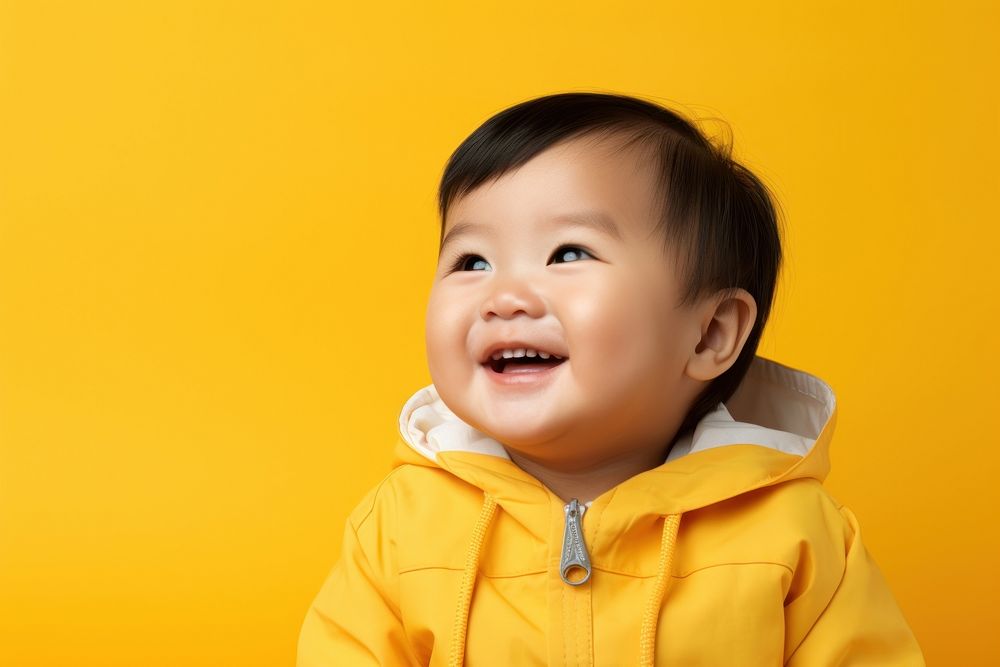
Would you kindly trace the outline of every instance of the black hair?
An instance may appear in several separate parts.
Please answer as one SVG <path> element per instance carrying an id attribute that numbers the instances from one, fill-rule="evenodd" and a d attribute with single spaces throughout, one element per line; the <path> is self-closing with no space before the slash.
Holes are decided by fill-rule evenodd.
<path id="1" fill-rule="evenodd" d="M 648 151 L 657 170 L 659 216 L 656 223 L 666 251 L 676 256 L 683 278 L 681 305 L 691 304 L 720 290 L 743 288 L 753 296 L 757 305 L 756 320 L 736 362 L 702 391 L 690 408 L 675 437 L 694 427 L 703 416 L 732 396 L 751 365 L 770 312 L 782 256 L 777 203 L 766 184 L 732 157 L 732 143 L 716 144 L 683 115 L 658 104 L 631 96 L 593 92 L 566 92 L 530 99 L 508 108 L 489 118 L 459 145 L 449 159 L 441 180 L 438 199 L 442 235 L 449 205 L 459 197 L 525 163 L 558 142 L 588 135 L 625 136 L 623 147 L 636 145 Z"/>

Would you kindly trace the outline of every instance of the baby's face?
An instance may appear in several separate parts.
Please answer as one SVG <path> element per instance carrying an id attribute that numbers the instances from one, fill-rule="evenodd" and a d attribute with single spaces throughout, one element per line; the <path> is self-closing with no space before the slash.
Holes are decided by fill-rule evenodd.
<path id="1" fill-rule="evenodd" d="M 627 448 L 647 447 L 672 437 L 700 383 L 685 375 L 685 366 L 701 336 L 695 310 L 675 308 L 681 286 L 673 261 L 664 253 L 660 236 L 654 229 L 654 180 L 652 169 L 630 150 L 612 154 L 615 140 L 576 139 L 554 146 L 493 183 L 487 183 L 453 202 L 445 222 L 445 237 L 426 313 L 427 355 L 432 380 L 445 403 L 459 418 L 519 453 L 544 461 L 601 462 Z M 532 364 L 508 360 L 506 364 L 485 362 L 496 348 L 530 348 L 565 358 L 558 364 L 537 357 Z M 573 215 L 590 222 L 573 223 Z"/>

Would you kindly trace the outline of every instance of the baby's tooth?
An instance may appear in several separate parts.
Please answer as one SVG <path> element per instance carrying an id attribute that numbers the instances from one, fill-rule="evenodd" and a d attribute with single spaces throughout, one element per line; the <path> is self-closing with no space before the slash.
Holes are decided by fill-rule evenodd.
<path id="1" fill-rule="evenodd" d="M 498 360 L 502 358 L 502 356 L 501 352 L 497 352 L 492 355 L 492 359 L 494 360 Z"/>
<path id="2" fill-rule="evenodd" d="M 502 353 L 502 357 L 505 358 L 511 358 L 515 356 L 514 352 L 510 350 L 503 350 Z"/>
<path id="3" fill-rule="evenodd" d="M 531 357 L 533 358 L 537 356 L 537 351 L 531 349 L 527 349 L 526 351 L 526 355 L 527 357 Z"/>
<path id="4" fill-rule="evenodd" d="M 544 352 L 538 352 L 538 355 L 543 359 L 547 359 L 551 356 L 548 353 Z"/>
<path id="5" fill-rule="evenodd" d="M 524 357 L 525 355 L 525 349 L 523 348 L 519 348 L 514 350 L 514 352 L 513 356 L 516 357 Z"/>

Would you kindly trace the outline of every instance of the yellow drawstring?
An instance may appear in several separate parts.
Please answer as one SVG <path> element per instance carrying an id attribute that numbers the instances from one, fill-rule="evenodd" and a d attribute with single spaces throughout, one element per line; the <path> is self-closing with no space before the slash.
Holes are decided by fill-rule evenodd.
<path id="1" fill-rule="evenodd" d="M 480 554 L 484 540 L 485 534 L 494 515 L 497 506 L 496 499 L 484 492 L 484 501 L 481 511 L 474 528 L 472 539 L 469 545 L 459 593 L 459 604 L 455 615 L 450 652 L 449 667 L 461 667 L 464 661 L 465 644 L 471 598 L 476 579 Z"/>
<path id="2" fill-rule="evenodd" d="M 640 636 L 640 659 L 639 663 L 641 667 L 653 667 L 655 654 L 655 640 L 660 608 L 669 582 L 670 582 L 675 543 L 680 520 L 680 514 L 672 514 L 665 517 L 661 541 L 660 556 L 657 577 L 654 585 L 654 589 L 643 615 Z"/>

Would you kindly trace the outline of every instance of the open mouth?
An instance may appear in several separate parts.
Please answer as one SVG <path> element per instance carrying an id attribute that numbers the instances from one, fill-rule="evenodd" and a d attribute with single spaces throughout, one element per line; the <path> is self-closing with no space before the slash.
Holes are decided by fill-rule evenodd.
<path id="1" fill-rule="evenodd" d="M 495 373 L 502 374 L 534 373 L 543 372 L 555 367 L 565 362 L 566 358 L 560 359 L 522 356 L 522 357 L 503 358 L 496 360 L 492 359 L 482 365 Z"/>

